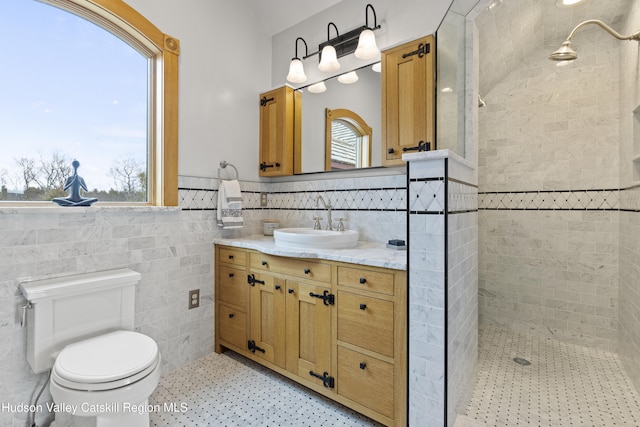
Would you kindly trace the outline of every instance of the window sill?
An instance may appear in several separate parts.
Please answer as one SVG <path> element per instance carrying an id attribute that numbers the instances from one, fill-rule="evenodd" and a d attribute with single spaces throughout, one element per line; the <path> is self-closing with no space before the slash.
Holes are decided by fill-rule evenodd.
<path id="1" fill-rule="evenodd" d="M 133 213 L 154 212 L 165 212 L 169 213 L 182 211 L 179 206 L 153 206 L 149 205 L 141 206 L 118 206 L 114 205 L 100 206 L 74 207 L 49 206 L 45 205 L 35 206 L 4 206 L 0 205 L 0 214 L 45 214 L 66 212 L 73 213 L 89 213 L 93 212 L 106 213 L 124 213 L 129 212 Z"/>

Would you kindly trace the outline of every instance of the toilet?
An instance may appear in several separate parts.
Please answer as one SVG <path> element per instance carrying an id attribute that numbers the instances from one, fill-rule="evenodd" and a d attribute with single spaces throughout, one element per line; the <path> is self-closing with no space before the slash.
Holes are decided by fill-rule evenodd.
<path id="1" fill-rule="evenodd" d="M 140 274 L 129 269 L 119 269 L 20 283 L 20 289 L 27 301 L 24 315 L 27 339 L 27 360 L 35 374 L 51 370 L 49 387 L 56 411 L 56 420 L 64 419 L 66 425 L 70 416 L 91 417 L 97 427 L 126 427 L 149 426 L 149 410 L 148 399 L 157 386 L 160 378 L 160 356 L 156 342 L 148 336 L 134 332 L 135 286 L 140 280 Z"/>

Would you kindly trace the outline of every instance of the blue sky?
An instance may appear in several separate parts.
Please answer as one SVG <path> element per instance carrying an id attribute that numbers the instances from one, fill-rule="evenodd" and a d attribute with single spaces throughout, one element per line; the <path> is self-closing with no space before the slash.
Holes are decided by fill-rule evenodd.
<path id="1" fill-rule="evenodd" d="M 22 157 L 47 158 L 56 150 L 81 163 L 79 170 L 90 188 L 109 189 L 113 181 L 106 173 L 122 157 L 135 158 L 145 164 L 147 128 L 147 89 L 148 60 L 121 40 L 95 25 L 70 13 L 34 0 L 2 0 L 0 12 L 0 38 L 3 42 L 3 64 L 0 69 L 0 172 L 5 168 L 12 176 L 16 171 L 14 159 Z M 6 186 L 14 188 L 10 179 Z"/>

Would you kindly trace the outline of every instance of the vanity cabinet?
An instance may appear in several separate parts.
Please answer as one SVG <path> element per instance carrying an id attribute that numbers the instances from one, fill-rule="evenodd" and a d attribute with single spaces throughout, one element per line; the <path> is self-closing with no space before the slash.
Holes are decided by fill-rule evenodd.
<path id="1" fill-rule="evenodd" d="M 384 166 L 403 165 L 402 154 L 406 152 L 436 150 L 435 131 L 435 59 L 435 40 L 433 36 L 427 36 L 382 52 L 382 119 L 383 149 L 382 157 Z"/>
<path id="2" fill-rule="evenodd" d="M 300 148 L 295 146 L 300 143 L 301 138 L 294 138 L 296 132 L 300 132 L 300 113 L 296 113 L 296 108 L 300 109 L 300 94 L 286 86 L 260 94 L 259 103 L 260 107 L 259 166 L 259 176 L 287 176 L 300 172 L 301 157 Z M 297 97 L 299 102 L 294 102 Z"/>
<path id="3" fill-rule="evenodd" d="M 325 260 L 282 257 L 266 254 L 253 250 L 216 245 L 216 313 L 215 348 L 217 353 L 230 349 L 388 426 L 406 426 L 406 273 L 402 271 Z M 244 273 L 246 292 L 238 291 L 232 281 L 240 271 Z M 233 319 L 241 318 L 240 314 L 246 314 L 242 322 L 229 322 L 230 310 L 235 310 Z M 236 264 L 243 259 L 244 265 Z"/>

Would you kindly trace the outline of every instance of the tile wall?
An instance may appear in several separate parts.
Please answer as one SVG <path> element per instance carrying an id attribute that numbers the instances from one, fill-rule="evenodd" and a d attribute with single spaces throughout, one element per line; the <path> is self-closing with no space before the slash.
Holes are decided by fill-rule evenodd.
<path id="1" fill-rule="evenodd" d="M 487 106 L 479 110 L 479 311 L 481 324 L 493 324 L 520 332 L 532 332 L 579 344 L 615 351 L 617 347 L 618 309 L 619 222 L 620 192 L 618 182 L 620 136 L 618 106 L 620 80 L 616 40 L 602 32 L 585 32 L 584 37 L 607 55 L 585 52 L 579 60 L 565 67 L 557 67 L 545 58 L 555 45 L 542 46 L 518 64 L 509 75 L 484 96 Z"/>
<path id="2" fill-rule="evenodd" d="M 477 188 L 474 183 L 473 168 L 451 153 L 449 158 L 432 158 L 415 155 L 410 162 L 408 182 L 410 231 L 409 242 L 409 425 L 414 426 L 432 426 L 453 425 L 456 413 L 467 405 L 474 383 L 477 354 Z"/>

